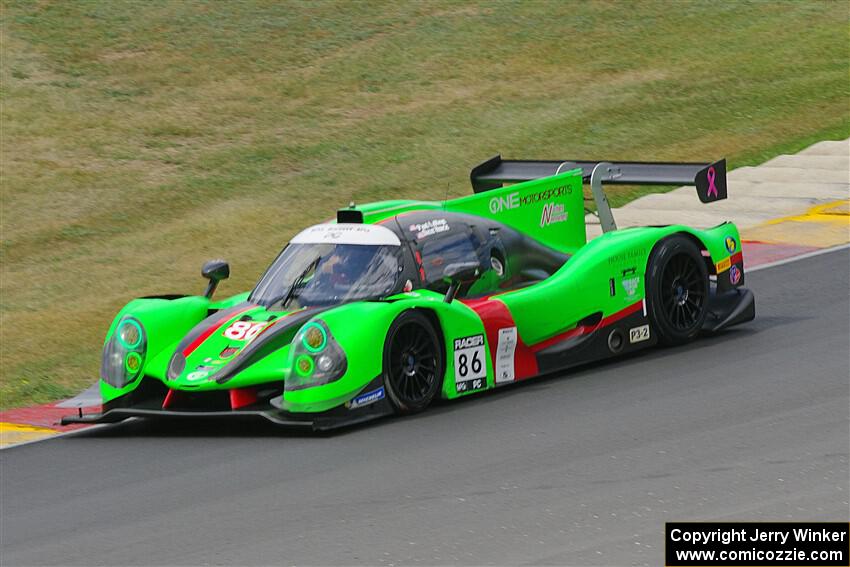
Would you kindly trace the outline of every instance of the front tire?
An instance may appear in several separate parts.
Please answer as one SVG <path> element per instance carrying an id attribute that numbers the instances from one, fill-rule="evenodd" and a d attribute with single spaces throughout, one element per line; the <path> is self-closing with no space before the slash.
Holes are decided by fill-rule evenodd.
<path id="1" fill-rule="evenodd" d="M 709 284 L 707 269 L 699 249 L 689 238 L 682 236 L 672 236 L 661 241 L 651 254 L 647 274 L 647 290 L 648 308 L 650 321 L 662 344 L 671 345 L 683 344 L 695 338 L 701 329 L 706 318 Z"/>
<path id="2" fill-rule="evenodd" d="M 443 358 L 438 335 L 429 318 L 420 312 L 413 310 L 402 313 L 392 324 L 386 338 L 383 357 L 383 371 L 384 383 L 388 397 L 398 413 L 414 413 L 424 410 L 433 400 L 440 388 L 440 384 L 443 373 Z"/>

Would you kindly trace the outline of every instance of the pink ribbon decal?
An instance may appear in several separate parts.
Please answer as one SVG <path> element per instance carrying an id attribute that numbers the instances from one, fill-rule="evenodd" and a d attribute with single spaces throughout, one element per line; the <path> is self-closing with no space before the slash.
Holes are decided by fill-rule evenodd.
<path id="1" fill-rule="evenodd" d="M 709 185 L 707 192 L 707 194 L 709 197 L 713 196 L 718 198 L 718 191 L 715 185 L 716 172 L 714 166 L 710 166 L 707 172 L 707 178 Z"/>

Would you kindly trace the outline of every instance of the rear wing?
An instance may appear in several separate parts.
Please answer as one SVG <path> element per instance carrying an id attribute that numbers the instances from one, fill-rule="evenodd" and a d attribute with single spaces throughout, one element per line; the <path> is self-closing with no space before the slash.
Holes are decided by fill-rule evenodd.
<path id="1" fill-rule="evenodd" d="M 701 203 L 709 203 L 727 198 L 726 169 L 725 159 L 710 163 L 640 162 L 612 162 L 567 160 L 563 161 L 503 160 L 499 154 L 476 166 L 471 170 L 470 177 L 474 192 L 478 193 L 501 187 L 506 183 L 515 183 L 549 176 L 575 169 L 581 169 L 583 182 L 590 183 L 603 231 L 615 230 L 616 226 L 609 206 L 601 184 L 644 185 L 695 185 Z"/>

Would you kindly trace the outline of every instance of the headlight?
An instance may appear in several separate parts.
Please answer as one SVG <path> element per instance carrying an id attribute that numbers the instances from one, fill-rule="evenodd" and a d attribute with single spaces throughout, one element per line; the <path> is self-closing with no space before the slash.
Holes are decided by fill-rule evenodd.
<path id="1" fill-rule="evenodd" d="M 294 338 L 291 351 L 292 371 L 285 384 L 285 390 L 290 391 L 323 385 L 337 380 L 343 376 L 347 368 L 347 361 L 344 353 L 330 332 L 326 324 L 321 320 L 309 322 L 302 327 Z"/>
<path id="2" fill-rule="evenodd" d="M 319 352 L 324 349 L 327 344 L 327 332 L 318 322 L 310 322 L 304 326 L 302 336 L 302 342 L 304 347 L 310 352 L 315 353 Z"/>
<path id="3" fill-rule="evenodd" d="M 134 319 L 128 319 L 123 319 L 119 326 L 117 332 L 118 339 L 123 347 L 131 350 L 136 348 L 141 344 L 143 332 L 140 323 Z"/>
<path id="4" fill-rule="evenodd" d="M 333 368 L 334 362 L 333 357 L 326 355 L 320 355 L 317 360 L 317 366 L 320 371 L 325 372 L 329 372 Z"/>
<path id="5" fill-rule="evenodd" d="M 146 351 L 146 337 L 143 326 L 137 319 L 130 317 L 123 317 L 109 341 L 104 345 L 101 370 L 101 378 L 107 383 L 117 388 L 121 388 L 134 381 L 140 376 L 144 363 Z"/>

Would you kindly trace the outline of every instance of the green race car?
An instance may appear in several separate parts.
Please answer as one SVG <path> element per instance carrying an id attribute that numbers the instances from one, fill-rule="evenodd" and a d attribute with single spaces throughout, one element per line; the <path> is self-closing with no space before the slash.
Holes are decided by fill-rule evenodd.
<path id="1" fill-rule="evenodd" d="M 745 288 L 741 244 L 737 228 L 729 222 L 704 231 L 678 225 L 617 229 L 602 188 L 605 183 L 695 185 L 701 201 L 709 203 L 726 197 L 725 161 L 706 164 L 508 161 L 497 156 L 472 169 L 473 195 L 443 202 L 389 201 L 338 210 L 337 222 L 317 225 L 296 234 L 249 292 L 214 300 L 216 285 L 230 274 L 226 261 L 207 262 L 201 273 L 210 281 L 204 295 L 146 297 L 133 300 L 117 314 L 105 338 L 100 375 L 101 413 L 65 417 L 63 423 L 115 422 L 131 417 L 260 416 L 278 424 L 326 429 L 394 413 L 421 412 L 437 398 L 453 399 L 659 344 L 674 345 L 754 318 L 754 295 Z M 604 234 L 587 242 L 582 183 L 590 183 Z"/>

